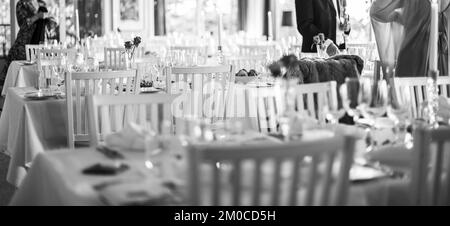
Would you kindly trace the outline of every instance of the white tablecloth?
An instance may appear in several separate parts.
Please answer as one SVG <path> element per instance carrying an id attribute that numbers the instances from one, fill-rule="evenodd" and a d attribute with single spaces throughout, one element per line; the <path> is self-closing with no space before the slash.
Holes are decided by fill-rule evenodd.
<path id="1" fill-rule="evenodd" d="M 36 90 L 33 88 L 10 88 L 8 92 L 2 114 L 0 120 L 0 148 L 12 157 L 8 172 L 7 181 L 13 185 L 20 186 L 21 182 L 26 175 L 26 169 L 37 155 L 46 151 L 67 147 L 67 133 L 66 110 L 64 100 L 30 101 L 23 97 L 25 93 Z"/>
<path id="2" fill-rule="evenodd" d="M 82 174 L 82 170 L 100 162 L 106 163 L 111 162 L 98 152 L 91 149 L 85 149 L 74 152 L 70 152 L 66 150 L 42 154 L 37 157 L 32 166 L 27 177 L 20 188 L 15 195 L 10 205 L 17 206 L 96 206 L 105 205 L 100 195 L 93 187 L 108 182 L 142 177 L 142 180 L 151 179 L 157 179 L 145 168 L 143 154 L 135 153 L 127 153 L 125 162 L 131 166 L 131 170 L 122 175 L 116 177 L 96 176 L 87 176 Z M 408 205 L 407 199 L 408 190 L 407 182 L 399 180 L 382 180 L 360 185 L 354 185 L 351 187 L 349 200 L 350 205 L 366 205 L 375 206 L 398 205 Z"/>
<path id="3" fill-rule="evenodd" d="M 2 96 L 5 97 L 9 88 L 14 87 L 37 87 L 39 74 L 36 64 L 32 65 L 25 65 L 24 62 L 26 61 L 13 61 L 9 66 L 5 81 L 2 92 Z"/>

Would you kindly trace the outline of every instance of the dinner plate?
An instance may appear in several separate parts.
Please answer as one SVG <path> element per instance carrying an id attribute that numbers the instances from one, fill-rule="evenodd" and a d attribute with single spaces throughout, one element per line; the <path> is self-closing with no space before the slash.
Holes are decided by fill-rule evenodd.
<path id="1" fill-rule="evenodd" d="M 356 165 L 354 166 L 353 166 L 350 172 L 350 180 L 355 183 L 369 182 L 370 181 L 386 178 L 390 176 L 389 174 L 380 170 L 374 168 L 357 165 Z"/>
<path id="2" fill-rule="evenodd" d="M 27 66 L 31 65 L 35 65 L 37 63 L 34 61 L 22 61 L 24 62 L 20 62 L 24 65 L 29 65 Z"/>
<path id="3" fill-rule="evenodd" d="M 57 95 L 55 94 L 46 94 L 39 92 L 33 92 L 31 93 L 26 93 L 24 97 L 31 100 L 46 100 L 50 99 L 57 98 Z"/>
<path id="4" fill-rule="evenodd" d="M 141 93 L 146 94 L 158 93 L 162 91 L 163 90 L 152 87 L 148 87 L 150 88 L 141 88 Z"/>

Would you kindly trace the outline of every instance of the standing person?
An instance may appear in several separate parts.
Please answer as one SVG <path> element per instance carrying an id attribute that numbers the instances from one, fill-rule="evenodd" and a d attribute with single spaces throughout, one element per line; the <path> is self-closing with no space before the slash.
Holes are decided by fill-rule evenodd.
<path id="1" fill-rule="evenodd" d="M 395 77 L 425 77 L 428 75 L 429 63 L 429 45 L 431 22 L 431 8 L 429 0 L 375 0 L 371 8 L 371 17 L 380 58 L 384 66 L 395 67 Z M 450 0 L 442 0 L 440 8 L 439 49 L 439 69 L 442 75 L 448 75 L 447 61 L 448 57 L 447 36 L 447 18 L 446 11 L 448 11 L 450 6 Z"/>
<path id="2" fill-rule="evenodd" d="M 38 11 L 39 5 L 37 0 L 19 0 L 16 6 L 16 11 L 17 21 L 20 28 L 14 44 L 12 46 L 9 52 L 7 63 L 3 71 L 0 76 L 0 84 L 3 85 L 6 74 L 9 66 L 12 61 L 21 60 L 26 60 L 26 53 L 25 46 L 30 43 L 32 37 L 35 31 L 36 27 L 36 22 L 40 19 L 44 18 L 44 13 Z"/>
<path id="3" fill-rule="evenodd" d="M 44 42 L 46 38 L 46 27 L 47 19 L 41 18 L 43 19 L 40 19 L 35 22 L 36 26 L 35 30 L 31 39 L 30 44 L 37 45 L 44 43 Z M 48 13 L 48 9 L 47 9 L 45 1 L 41 0 L 37 0 L 38 4 L 39 4 L 38 13 Z"/>
<path id="4" fill-rule="evenodd" d="M 342 32 L 348 35 L 351 29 L 349 23 L 340 26 L 340 23 L 344 21 L 341 18 L 345 15 L 342 15 L 342 7 L 341 0 L 295 0 L 297 17 L 297 25 L 299 31 L 303 37 L 303 41 L 302 52 L 317 52 L 316 48 L 313 44 L 313 37 L 320 33 L 324 34 L 326 38 L 331 40 L 338 45 L 342 43 L 336 43 L 338 29 L 342 29 Z"/>

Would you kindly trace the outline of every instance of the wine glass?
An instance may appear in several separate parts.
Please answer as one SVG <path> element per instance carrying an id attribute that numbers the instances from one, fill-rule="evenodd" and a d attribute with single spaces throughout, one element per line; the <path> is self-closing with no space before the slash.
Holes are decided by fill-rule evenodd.
<path id="1" fill-rule="evenodd" d="M 346 111 L 345 108 L 341 109 L 339 109 L 338 102 L 336 101 L 334 101 L 329 98 L 325 98 L 325 103 L 324 110 L 323 108 L 325 118 L 327 119 L 329 123 L 333 125 L 337 125 L 338 124 L 340 119 L 345 116 Z"/>
<path id="2" fill-rule="evenodd" d="M 369 152 L 373 151 L 376 146 L 376 143 L 373 138 L 373 130 L 377 128 L 376 121 L 377 119 L 383 116 L 387 113 L 388 102 L 388 88 L 387 84 L 385 80 L 379 81 L 373 81 L 367 78 L 362 78 L 360 84 L 359 95 L 360 103 L 359 108 L 364 118 L 368 120 L 369 129 L 368 130 L 368 146 L 367 151 Z"/>
<path id="3" fill-rule="evenodd" d="M 410 145 L 406 138 L 407 132 L 407 128 L 411 125 L 412 121 L 411 103 L 411 97 L 409 89 L 396 90 L 396 87 L 392 86 L 389 89 L 389 105 L 387 109 L 388 116 L 395 124 L 395 143 L 404 143 L 408 146 Z"/>
<path id="4" fill-rule="evenodd" d="M 156 135 L 156 133 L 152 132 L 148 134 L 145 139 L 145 166 L 150 170 L 155 170 L 159 171 L 164 160 L 165 155 L 169 152 L 169 148 L 170 140 L 172 133 L 171 134 L 172 128 L 172 122 L 169 120 L 164 120 L 161 122 L 161 126 L 159 135 Z M 159 131 L 154 129 L 153 129 L 153 131 Z"/>
<path id="5" fill-rule="evenodd" d="M 353 118 L 354 122 L 356 122 L 360 119 L 361 115 L 361 113 L 358 108 L 359 104 L 359 95 L 360 83 L 359 79 L 355 78 L 347 78 L 345 84 L 341 85 L 340 91 L 340 95 L 342 100 L 342 104 L 344 109 L 347 113 L 349 116 Z"/>
<path id="6" fill-rule="evenodd" d="M 384 116 L 387 112 L 388 103 L 389 95 L 387 83 L 385 80 L 374 82 L 370 79 L 366 78 L 362 78 L 361 81 L 359 93 L 360 103 L 359 108 L 363 116 L 370 121 L 371 126 L 376 126 L 375 123 L 376 119 Z"/>

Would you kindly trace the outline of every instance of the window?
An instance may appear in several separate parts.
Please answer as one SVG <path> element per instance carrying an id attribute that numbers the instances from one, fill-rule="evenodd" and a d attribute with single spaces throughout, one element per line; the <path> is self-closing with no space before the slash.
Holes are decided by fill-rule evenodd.
<path id="1" fill-rule="evenodd" d="M 349 38 L 349 42 L 354 43 L 365 43 L 372 42 L 372 28 L 370 20 L 370 14 L 371 0 L 347 0 L 348 5 L 347 8 L 348 13 L 350 16 L 350 22 L 352 26 L 352 31 Z"/>
<path id="2" fill-rule="evenodd" d="M 10 24 L 10 0 L 0 0 L 0 45 L 1 50 L 0 53 L 0 57 L 5 57 L 8 53 L 9 49 L 11 46 L 11 42 L 10 37 L 11 39 L 10 31 L 11 33 Z"/>
<path id="3" fill-rule="evenodd" d="M 217 16 L 219 10 L 224 16 L 224 31 L 230 33 L 238 31 L 238 0 L 167 0 L 166 5 L 166 10 L 167 32 L 169 33 L 174 33 L 195 34 L 198 32 L 203 32 L 216 31 L 218 24 Z"/>

